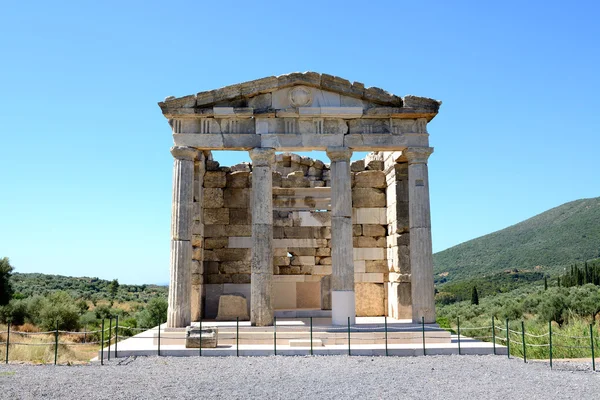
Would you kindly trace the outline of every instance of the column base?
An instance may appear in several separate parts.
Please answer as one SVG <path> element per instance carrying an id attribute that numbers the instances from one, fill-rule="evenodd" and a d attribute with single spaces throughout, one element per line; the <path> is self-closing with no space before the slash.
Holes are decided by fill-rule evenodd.
<path id="1" fill-rule="evenodd" d="M 355 300 L 355 291 L 331 291 L 332 309 L 332 325 L 348 325 L 348 317 L 350 317 L 350 324 L 354 325 L 356 321 Z"/>

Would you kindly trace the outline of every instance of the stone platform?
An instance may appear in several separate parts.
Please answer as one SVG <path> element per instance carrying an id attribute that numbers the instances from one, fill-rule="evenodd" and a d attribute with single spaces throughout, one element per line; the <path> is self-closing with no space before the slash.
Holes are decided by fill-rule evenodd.
<path id="1" fill-rule="evenodd" d="M 239 336 L 236 340 L 236 323 L 221 321 L 203 321 L 202 327 L 218 327 L 218 348 L 202 348 L 202 356 L 272 356 L 275 351 L 275 336 L 272 327 L 252 327 L 249 321 L 239 322 Z M 358 317 L 355 324 L 350 327 L 350 355 L 375 356 L 384 356 L 386 353 L 384 317 Z M 395 356 L 414 356 L 423 355 L 423 327 L 408 320 L 397 320 L 388 318 L 387 347 L 387 354 Z M 305 318 L 285 319 L 277 319 L 276 346 L 277 355 L 310 355 L 310 320 Z M 313 318 L 313 355 L 348 355 L 348 328 L 343 326 L 332 326 L 330 318 Z M 118 357 L 158 355 L 158 326 L 118 343 Z M 458 354 L 458 337 L 434 324 L 425 324 L 425 355 L 441 355 Z M 175 329 L 160 325 L 160 356 L 199 356 L 199 349 L 185 348 L 185 329 Z M 493 354 L 493 344 L 461 336 L 461 354 Z M 506 354 L 506 347 L 496 344 L 496 354 Z M 110 346 L 111 358 L 115 356 L 115 345 Z M 108 346 L 104 351 L 104 358 L 108 357 Z M 306 342 L 306 346 L 298 345 Z"/>

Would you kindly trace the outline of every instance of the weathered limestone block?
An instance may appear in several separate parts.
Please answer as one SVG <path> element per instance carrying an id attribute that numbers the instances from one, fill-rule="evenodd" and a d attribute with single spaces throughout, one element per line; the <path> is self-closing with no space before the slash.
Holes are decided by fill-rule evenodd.
<path id="1" fill-rule="evenodd" d="M 365 263 L 365 272 L 368 273 L 387 273 L 388 271 L 388 265 L 387 260 L 366 260 Z"/>
<path id="2" fill-rule="evenodd" d="M 250 189 L 244 188 L 246 189 L 232 188 L 228 188 L 224 190 L 224 200 L 226 205 L 230 208 L 248 208 L 250 205 Z"/>
<path id="3" fill-rule="evenodd" d="M 210 224 L 211 225 L 206 225 L 204 228 L 204 233 L 205 237 L 218 237 L 229 236 L 226 232 L 226 225 L 222 225 Z"/>
<path id="4" fill-rule="evenodd" d="M 192 247 L 192 259 L 195 260 L 202 260 L 203 258 L 203 247 Z"/>
<path id="5" fill-rule="evenodd" d="M 315 265 L 315 257 L 313 256 L 295 256 L 291 258 L 291 266 L 296 266 Z"/>
<path id="6" fill-rule="evenodd" d="M 355 283 L 356 301 L 356 316 L 381 316 L 385 314 L 384 293 L 384 284 L 378 283 Z"/>
<path id="7" fill-rule="evenodd" d="M 251 261 L 251 249 L 238 248 L 236 249 L 231 249 L 225 248 L 227 249 L 217 249 L 213 250 L 218 261 Z"/>
<path id="8" fill-rule="evenodd" d="M 365 236 L 379 237 L 386 236 L 387 232 L 385 226 L 376 224 L 365 224 L 363 225 L 362 226 L 362 235 Z"/>
<path id="9" fill-rule="evenodd" d="M 251 211 L 247 208 L 230 208 L 229 210 L 230 218 L 230 224 L 235 225 L 250 225 L 252 222 L 252 218 Z"/>
<path id="10" fill-rule="evenodd" d="M 375 237 L 359 236 L 357 237 L 353 237 L 353 246 L 356 248 L 367 248 L 382 247 L 382 248 L 386 247 L 386 241 L 385 237 Z"/>
<path id="11" fill-rule="evenodd" d="M 242 163 L 237 164 L 230 167 L 230 169 L 232 173 L 237 172 L 250 172 L 251 170 L 251 164 L 246 162 L 242 162 Z"/>
<path id="12" fill-rule="evenodd" d="M 220 265 L 220 272 L 227 274 L 251 274 L 251 267 L 249 262 L 245 261 L 223 261 Z"/>
<path id="13" fill-rule="evenodd" d="M 365 171 L 359 172 L 355 174 L 354 187 L 359 188 L 378 188 L 382 189 L 387 187 L 385 175 L 383 171 L 372 170 Z"/>
<path id="14" fill-rule="evenodd" d="M 204 248 L 207 249 L 219 249 L 226 248 L 228 244 L 228 238 L 226 237 L 221 237 L 217 238 L 207 237 L 204 241 Z"/>
<path id="15" fill-rule="evenodd" d="M 352 191 L 352 203 L 353 207 L 364 208 L 386 207 L 386 198 L 385 194 L 382 190 L 373 188 L 353 188 Z"/>
<path id="16" fill-rule="evenodd" d="M 313 258 L 316 254 L 316 250 L 315 248 L 297 247 L 299 248 L 293 247 L 288 247 L 288 252 L 294 256 L 313 256 Z"/>
<path id="17" fill-rule="evenodd" d="M 380 152 L 376 151 L 375 152 L 371 152 L 365 157 L 365 161 L 366 169 L 369 170 L 378 170 L 383 171 L 384 169 L 384 152 Z"/>
<path id="18" fill-rule="evenodd" d="M 363 235 L 362 234 L 362 225 L 358 224 L 354 224 L 356 225 L 353 225 L 353 235 L 354 237 Z"/>
<path id="19" fill-rule="evenodd" d="M 317 248 L 315 254 L 316 256 L 323 257 L 330 257 L 331 253 L 331 249 L 329 248 Z"/>
<path id="20" fill-rule="evenodd" d="M 352 162 L 350 166 L 351 172 L 357 172 L 364 171 L 365 169 L 365 160 L 359 160 Z"/>
<path id="21" fill-rule="evenodd" d="M 202 330 L 200 330 L 199 326 L 187 326 L 186 329 L 186 348 L 199 348 L 201 344 L 202 348 L 216 348 L 218 345 L 218 331 L 217 327 L 202 327 Z"/>
<path id="22" fill-rule="evenodd" d="M 207 209 L 206 207 L 203 211 L 204 221 L 205 225 L 225 225 L 229 224 L 229 208 Z"/>
<path id="23" fill-rule="evenodd" d="M 231 224 L 233 225 L 229 225 L 225 226 L 225 232 L 226 236 L 231 237 L 250 237 L 252 234 L 252 227 L 250 224 L 246 225 L 239 225 Z M 230 219 L 231 217 L 231 212 L 230 214 Z M 237 210 L 235 209 L 230 209 L 233 210 Z"/>
<path id="24" fill-rule="evenodd" d="M 230 174 L 227 174 L 226 178 L 227 182 L 227 187 L 234 188 L 250 188 L 250 171 L 237 171 Z"/>
<path id="25" fill-rule="evenodd" d="M 193 236 L 192 234 L 192 246 L 197 247 L 202 247 L 203 245 L 203 236 L 194 234 Z"/>
<path id="26" fill-rule="evenodd" d="M 312 274 L 315 275 L 331 275 L 332 273 L 332 265 L 314 265 L 312 269 Z"/>
<path id="27" fill-rule="evenodd" d="M 325 256 L 327 257 L 321 257 L 319 260 L 319 264 L 322 265 L 331 265 L 332 263 L 332 258 L 329 256 Z"/>
<path id="28" fill-rule="evenodd" d="M 226 173 L 222 171 L 213 171 L 207 170 L 204 176 L 204 188 L 222 188 L 226 187 L 227 182 L 226 177 Z"/>
<path id="29" fill-rule="evenodd" d="M 224 205 L 223 189 L 219 188 L 204 188 L 204 208 L 222 208 Z"/>
<path id="30" fill-rule="evenodd" d="M 291 261 L 291 257 L 283 256 L 274 256 L 273 259 L 273 264 L 276 266 L 289 266 Z"/>
<path id="31" fill-rule="evenodd" d="M 237 317 L 242 321 L 250 320 L 247 309 L 247 300 L 242 294 L 228 294 L 219 296 L 218 314 L 215 320 L 224 321 L 236 320 Z"/>

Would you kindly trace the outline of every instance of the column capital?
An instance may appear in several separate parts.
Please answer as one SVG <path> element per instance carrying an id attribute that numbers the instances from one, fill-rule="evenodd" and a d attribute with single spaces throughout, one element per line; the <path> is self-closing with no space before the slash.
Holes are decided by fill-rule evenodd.
<path id="1" fill-rule="evenodd" d="M 430 147 L 411 147 L 413 148 L 408 148 L 402 151 L 402 155 L 405 156 L 409 164 L 426 164 L 429 157 L 433 152 L 434 149 Z"/>
<path id="2" fill-rule="evenodd" d="M 197 149 L 191 147 L 179 146 L 173 146 L 170 151 L 174 158 L 182 160 L 187 160 L 192 161 L 196 160 L 201 152 Z"/>
<path id="3" fill-rule="evenodd" d="M 349 162 L 352 155 L 352 149 L 345 147 L 329 147 L 325 150 L 327 155 L 332 162 L 345 162 L 343 161 Z"/>
<path id="4" fill-rule="evenodd" d="M 275 150 L 272 148 L 255 148 L 251 150 L 250 149 L 249 154 L 252 161 L 253 167 L 264 166 L 271 166 L 275 161 Z"/>

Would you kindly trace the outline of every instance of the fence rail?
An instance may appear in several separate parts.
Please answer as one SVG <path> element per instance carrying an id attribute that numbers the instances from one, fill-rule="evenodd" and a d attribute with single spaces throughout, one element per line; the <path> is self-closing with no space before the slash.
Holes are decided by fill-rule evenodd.
<path id="1" fill-rule="evenodd" d="M 556 348 L 565 349 L 590 350 L 592 370 L 595 371 L 595 348 L 599 343 L 594 332 L 594 324 L 589 324 L 589 335 L 568 335 L 552 331 L 552 324 L 548 322 L 548 331 L 541 333 L 526 332 L 524 322 L 520 320 L 520 329 L 512 329 L 509 320 L 505 320 L 504 327 L 497 324 L 495 318 L 491 317 L 491 325 L 471 327 L 462 326 L 458 317 L 456 321 L 456 329 L 446 329 L 426 326 L 422 317 L 420 332 L 413 327 L 390 327 L 385 316 L 383 326 L 367 327 L 352 325 L 349 317 L 346 326 L 314 326 L 312 316 L 307 331 L 299 331 L 297 326 L 278 325 L 275 317 L 272 334 L 273 354 L 277 356 L 278 336 L 289 341 L 291 333 L 297 335 L 297 339 L 309 340 L 308 355 L 314 355 L 314 335 L 326 333 L 335 335 L 335 343 L 341 341 L 347 343 L 347 354 L 352 356 L 352 343 L 361 345 L 366 339 L 360 334 L 369 333 L 380 333 L 384 337 L 378 337 L 385 345 L 385 355 L 389 356 L 389 334 L 398 333 L 414 333 L 409 336 L 403 335 L 401 340 L 408 340 L 414 343 L 422 342 L 423 355 L 427 355 L 427 341 L 433 339 L 447 339 L 449 336 L 436 336 L 434 332 L 456 332 L 458 354 L 462 356 L 461 342 L 472 339 L 492 342 L 493 354 L 497 354 L 497 344 L 507 348 L 507 357 L 520 356 L 527 363 L 527 350 L 542 349 L 547 348 L 547 355 L 552 369 Z M 64 346 L 100 345 L 100 362 L 103 366 L 105 354 L 110 361 L 111 355 L 118 359 L 118 341 L 133 337 L 140 339 L 151 339 L 157 342 L 157 355 L 161 356 L 161 327 L 162 321 L 158 321 L 157 335 L 142 336 L 142 332 L 149 329 L 119 326 L 118 316 L 114 321 L 111 317 L 106 328 L 105 319 L 102 320 L 100 329 L 80 332 L 76 331 L 58 330 L 58 321 L 55 330 L 41 332 L 23 332 L 12 330 L 9 322 L 5 332 L 5 340 L 0 342 L 5 351 L 5 363 L 9 363 L 10 346 L 52 346 L 54 351 L 54 364 L 58 363 L 59 347 Z M 240 356 L 240 343 L 239 318 L 235 326 L 235 342 L 236 356 Z M 83 336 L 82 342 L 60 340 L 69 335 Z M 40 338 L 53 339 L 45 342 L 24 342 L 24 338 L 35 339 Z M 200 334 L 198 355 L 202 356 L 202 335 Z M 186 339 L 169 337 L 169 341 Z M 203 321 L 199 321 L 201 331 Z M 265 337 L 272 333 L 264 332 Z"/>

